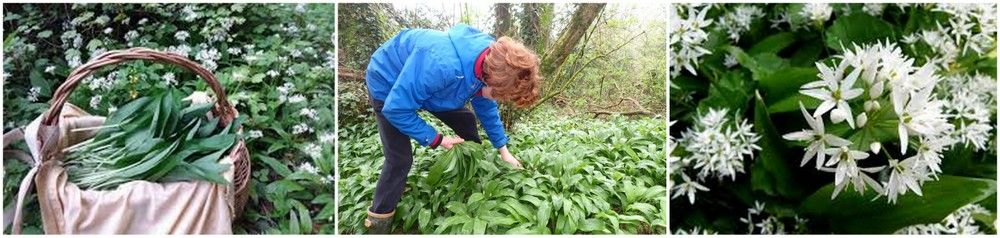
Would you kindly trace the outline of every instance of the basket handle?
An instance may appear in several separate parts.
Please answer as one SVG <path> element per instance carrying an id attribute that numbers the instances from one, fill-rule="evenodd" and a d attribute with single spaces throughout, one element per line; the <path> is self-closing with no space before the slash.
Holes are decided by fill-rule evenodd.
<path id="1" fill-rule="evenodd" d="M 67 78 L 53 94 L 49 109 L 44 114 L 41 124 L 49 126 L 58 124 L 59 115 L 70 94 L 84 78 L 106 65 L 112 65 L 128 61 L 139 60 L 146 60 L 169 63 L 180 66 L 197 74 L 209 85 L 216 96 L 216 105 L 213 112 L 220 117 L 220 121 L 225 125 L 231 123 L 236 117 L 236 109 L 229 103 L 224 89 L 212 73 L 200 65 L 184 56 L 173 53 L 138 47 L 122 50 L 109 51 L 99 55 L 85 64 L 74 69 Z"/>

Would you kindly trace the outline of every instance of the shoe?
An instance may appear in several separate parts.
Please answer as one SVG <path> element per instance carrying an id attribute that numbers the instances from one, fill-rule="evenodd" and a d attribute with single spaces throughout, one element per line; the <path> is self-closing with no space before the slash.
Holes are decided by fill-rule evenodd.
<path id="1" fill-rule="evenodd" d="M 370 234 L 389 234 L 391 227 L 391 221 L 395 211 L 385 214 L 380 214 L 369 211 L 367 211 L 368 217 L 365 221 L 364 226 L 368 229 Z"/>

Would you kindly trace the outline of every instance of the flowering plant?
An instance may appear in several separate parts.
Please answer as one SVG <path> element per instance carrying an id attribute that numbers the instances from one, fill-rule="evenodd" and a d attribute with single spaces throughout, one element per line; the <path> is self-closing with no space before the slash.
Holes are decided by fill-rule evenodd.
<path id="1" fill-rule="evenodd" d="M 670 93 L 671 137 L 668 143 L 671 190 L 671 230 L 680 233 L 805 233 L 824 232 L 847 233 L 996 233 L 995 219 L 972 214 L 996 215 L 996 107 L 996 4 L 809 4 L 745 4 L 675 5 L 670 31 L 671 73 Z M 734 208 L 744 208 L 747 212 L 730 214 Z"/>

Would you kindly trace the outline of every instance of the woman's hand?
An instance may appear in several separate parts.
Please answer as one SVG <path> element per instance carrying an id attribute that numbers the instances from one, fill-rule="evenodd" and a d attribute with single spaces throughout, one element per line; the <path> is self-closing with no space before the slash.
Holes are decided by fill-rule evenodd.
<path id="1" fill-rule="evenodd" d="M 443 137 L 441 142 L 440 145 L 446 149 L 452 149 L 454 145 L 460 144 L 460 143 L 464 142 L 464 139 L 457 137 L 450 136 L 446 136 L 444 137 Z"/>
<path id="2" fill-rule="evenodd" d="M 521 164 L 509 151 L 506 146 L 504 146 L 499 149 L 498 150 L 500 154 L 500 158 L 504 161 L 508 163 L 515 168 L 520 169 L 522 168 Z"/>

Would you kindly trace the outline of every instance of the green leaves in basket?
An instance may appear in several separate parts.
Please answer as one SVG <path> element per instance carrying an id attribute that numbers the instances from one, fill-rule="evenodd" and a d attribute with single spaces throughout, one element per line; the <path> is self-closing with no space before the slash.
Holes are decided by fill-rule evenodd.
<path id="1" fill-rule="evenodd" d="M 107 118 L 102 126 L 91 128 L 76 128 L 77 131 L 100 130 L 94 137 L 65 149 L 70 180 L 85 189 L 111 189 L 122 183 L 138 180 L 144 180 L 158 182 L 202 180 L 221 184 L 226 182 L 221 173 L 225 172 L 230 166 L 217 163 L 235 143 L 238 138 L 234 131 L 243 119 L 239 118 L 225 127 L 220 127 L 220 118 L 207 114 L 214 105 L 210 103 L 193 104 L 181 101 L 180 93 L 175 90 L 169 90 L 155 95 L 136 99 L 123 106 Z"/>

